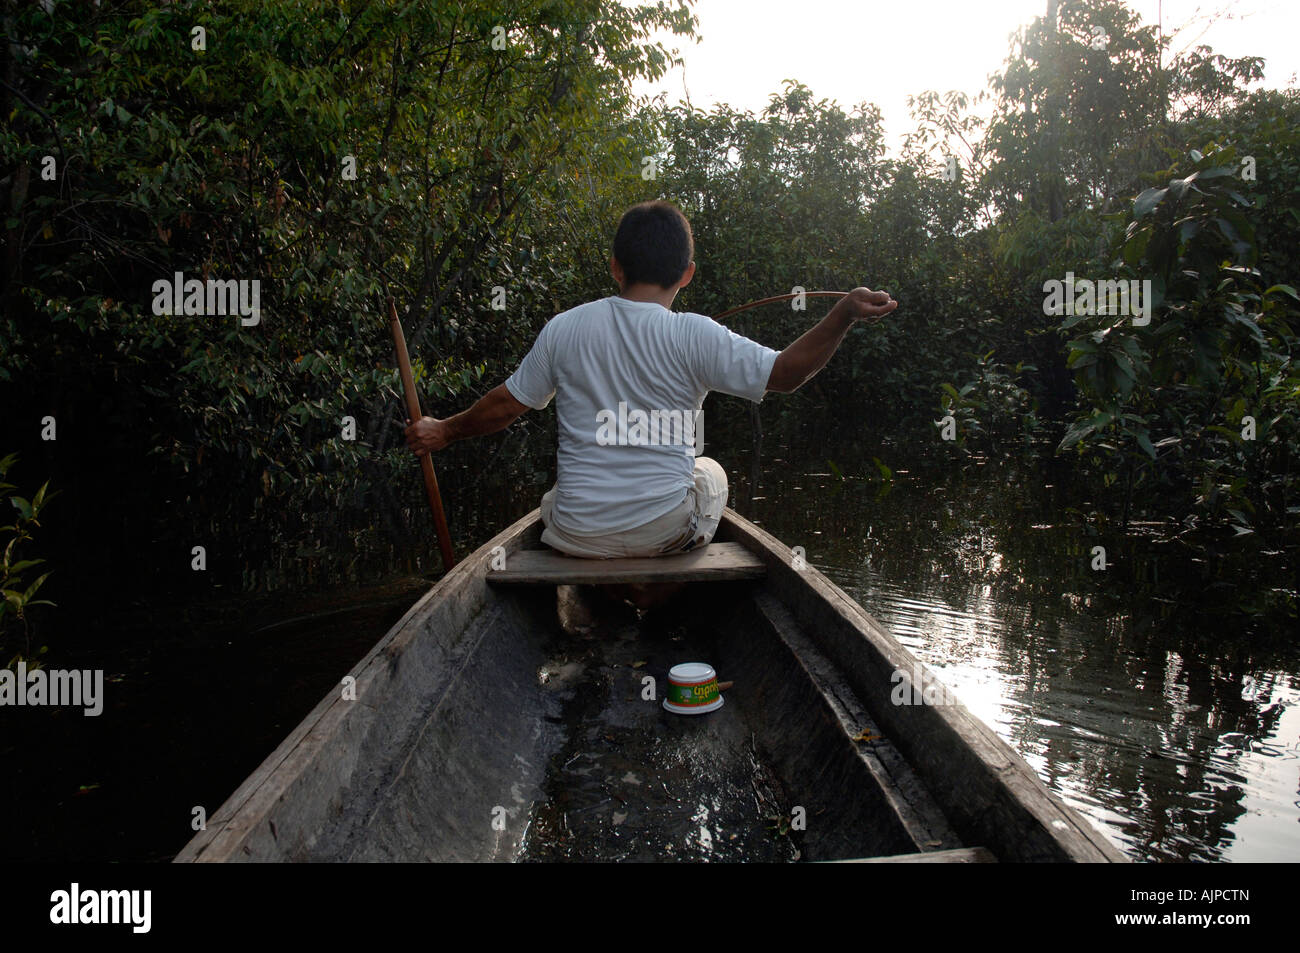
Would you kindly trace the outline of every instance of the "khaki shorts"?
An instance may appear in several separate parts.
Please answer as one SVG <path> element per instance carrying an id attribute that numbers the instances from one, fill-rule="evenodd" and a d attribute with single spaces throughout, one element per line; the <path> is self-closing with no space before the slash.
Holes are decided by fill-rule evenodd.
<path id="1" fill-rule="evenodd" d="M 689 488 L 682 504 L 653 521 L 626 531 L 598 536 L 579 536 L 565 533 L 550 525 L 556 490 L 554 486 L 541 498 L 541 518 L 546 525 L 541 542 L 569 555 L 590 558 L 614 558 L 656 556 L 688 551 L 711 541 L 718 527 L 729 493 L 727 478 L 722 466 L 711 458 L 699 457 L 695 460 L 693 487 Z"/>

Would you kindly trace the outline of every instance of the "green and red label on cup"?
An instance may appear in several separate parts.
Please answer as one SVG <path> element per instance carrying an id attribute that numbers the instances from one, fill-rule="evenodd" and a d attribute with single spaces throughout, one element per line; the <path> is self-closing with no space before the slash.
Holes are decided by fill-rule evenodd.
<path id="1" fill-rule="evenodd" d="M 718 685 L 716 679 L 708 682 L 697 684 L 677 684 L 670 682 L 667 695 L 669 701 L 676 705 L 684 707 L 707 705 L 711 703 L 719 697 Z"/>
<path id="2" fill-rule="evenodd" d="M 664 709 L 679 714 L 700 714 L 718 709 L 723 705 L 716 673 L 712 667 L 704 663 L 684 663 L 672 667 L 669 673 L 668 688 L 663 703 Z"/>

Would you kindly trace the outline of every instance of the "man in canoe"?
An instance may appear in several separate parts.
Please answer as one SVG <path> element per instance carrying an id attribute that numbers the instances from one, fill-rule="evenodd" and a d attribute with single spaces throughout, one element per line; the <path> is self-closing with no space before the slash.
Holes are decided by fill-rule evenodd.
<path id="1" fill-rule="evenodd" d="M 407 446 L 417 455 L 442 449 L 453 441 L 500 431 L 529 409 L 542 409 L 555 397 L 559 434 L 557 483 L 541 497 L 542 541 L 563 553 L 588 558 L 654 556 L 685 552 L 712 540 L 728 498 L 727 476 L 716 460 L 695 456 L 695 419 L 707 392 L 714 390 L 760 402 L 767 392 L 792 393 L 824 367 L 852 326 L 859 320 L 884 317 L 898 305 L 887 293 L 858 287 L 837 302 L 825 317 L 780 353 L 732 332 L 708 316 L 670 311 L 677 292 L 691 282 L 696 269 L 691 229 L 683 213 L 667 201 L 651 201 L 631 207 L 619 222 L 609 265 L 620 294 L 578 306 L 549 320 L 514 374 L 460 414 L 441 420 L 424 417 L 405 428 Z"/>

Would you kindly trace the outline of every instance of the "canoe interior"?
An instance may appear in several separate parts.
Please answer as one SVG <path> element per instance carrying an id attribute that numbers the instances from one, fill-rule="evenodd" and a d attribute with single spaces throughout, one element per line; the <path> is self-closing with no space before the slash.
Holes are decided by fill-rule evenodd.
<path id="1" fill-rule="evenodd" d="M 958 840 L 914 778 L 908 800 L 897 780 L 882 770 L 881 756 L 908 770 L 884 739 L 854 743 L 854 736 L 875 727 L 859 712 L 852 716 L 800 668 L 813 663 L 806 645 L 800 657 L 768 627 L 749 584 L 709 584 L 704 600 L 685 599 L 677 611 L 637 620 L 634 613 L 604 615 L 584 643 L 553 631 L 542 645 L 548 690 L 562 740 L 546 766 L 539 793 L 529 811 L 519 856 L 525 860 L 827 860 L 960 846 Z M 660 704 L 668 670 L 675 663 L 705 659 L 718 670 L 720 679 L 734 682 L 720 710 L 692 717 L 667 713 Z"/>
<path id="2" fill-rule="evenodd" d="M 331 694 L 214 815 L 177 861 L 485 861 L 842 860 L 935 854 L 935 859 L 1117 859 L 1102 846 L 1067 842 L 1046 818 L 1049 813 L 1006 785 L 1004 765 L 974 749 L 931 724 L 939 743 L 931 756 L 963 771 L 962 758 L 989 769 L 990 779 L 970 781 L 972 797 L 987 783 L 1000 802 L 965 816 L 918 748 L 909 724 L 881 705 L 865 664 L 834 662 L 821 645 L 837 646 L 802 610 L 819 604 L 788 597 L 806 581 L 788 577 L 784 554 L 755 544 L 757 529 L 729 513 L 718 540 L 742 543 L 765 559 L 769 575 L 760 580 L 690 583 L 675 608 L 642 616 L 577 587 L 488 585 L 485 581 L 493 547 L 512 553 L 540 546 L 535 514 L 517 523 L 449 573 L 354 669 L 356 699 Z M 697 716 L 672 715 L 660 706 L 672 664 L 705 660 L 733 684 L 720 710 Z M 861 630 L 857 632 L 862 660 L 876 657 Z M 985 816 L 1008 826 L 1009 838 L 984 825 Z M 586 635 L 572 635 L 575 617 L 586 623 Z"/>

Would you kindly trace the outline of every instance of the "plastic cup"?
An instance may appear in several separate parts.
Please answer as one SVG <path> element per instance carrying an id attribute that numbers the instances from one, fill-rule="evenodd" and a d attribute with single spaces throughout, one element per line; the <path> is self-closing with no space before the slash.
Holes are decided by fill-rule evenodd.
<path id="1" fill-rule="evenodd" d="M 670 669 L 668 690 L 662 706 L 670 712 L 689 715 L 700 714 L 716 710 L 723 706 L 723 698 L 719 690 L 716 671 L 706 663 L 693 662 L 675 665 Z"/>

